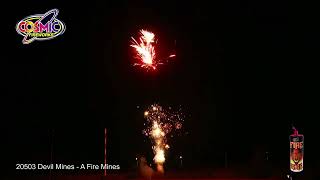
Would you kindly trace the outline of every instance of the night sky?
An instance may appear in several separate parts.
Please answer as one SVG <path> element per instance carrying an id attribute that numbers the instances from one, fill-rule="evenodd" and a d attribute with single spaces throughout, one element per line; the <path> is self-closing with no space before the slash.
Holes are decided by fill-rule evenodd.
<path id="1" fill-rule="evenodd" d="M 144 109 L 154 103 L 175 107 L 182 106 L 187 116 L 185 123 L 187 135 L 174 138 L 170 155 L 173 159 L 182 154 L 185 158 L 186 163 L 193 167 L 223 166 L 224 152 L 230 152 L 231 162 L 248 163 L 255 151 L 267 151 L 271 152 L 274 163 L 282 167 L 288 166 L 288 139 L 293 124 L 306 138 L 306 166 L 314 167 L 316 156 L 317 127 L 319 102 L 317 68 L 313 63 L 317 59 L 311 53 L 319 48 L 316 38 L 317 34 L 312 21 L 312 10 L 302 16 L 292 15 L 287 1 L 271 1 L 265 2 L 224 0 L 226 1 L 196 2 L 147 1 L 131 2 L 122 2 L 96 1 L 81 3 L 38 3 L 31 5 L 15 5 L 4 26 L 10 34 L 5 37 L 8 41 L 6 45 L 10 50 L 4 52 L 3 85 L 4 91 L 3 95 L 4 111 L 1 125 L 3 136 L 7 168 L 14 172 L 14 164 L 25 162 L 50 162 L 50 148 L 53 142 L 53 159 L 58 162 L 66 163 L 73 162 L 103 162 L 103 128 L 108 127 L 108 161 L 126 168 L 134 167 L 136 154 L 146 154 L 152 160 L 151 148 L 148 139 L 142 135 Z M 132 50 L 129 46 L 130 37 L 135 36 L 142 27 L 154 32 L 159 39 L 161 53 L 174 50 L 177 56 L 173 62 L 160 67 L 154 72 L 147 72 L 143 69 L 132 66 Z M 15 32 L 15 24 L 28 15 L 43 13 L 54 8 L 60 9 L 58 18 L 66 24 L 66 30 L 63 35 L 49 41 L 35 41 L 28 45 L 21 44 L 22 37 Z"/>

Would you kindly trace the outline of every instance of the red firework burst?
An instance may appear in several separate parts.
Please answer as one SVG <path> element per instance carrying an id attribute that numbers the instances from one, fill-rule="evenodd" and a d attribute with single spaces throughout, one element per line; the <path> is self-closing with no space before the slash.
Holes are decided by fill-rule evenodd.
<path id="1" fill-rule="evenodd" d="M 164 62 L 156 57 L 155 44 L 156 46 L 155 34 L 151 32 L 144 30 L 140 30 L 140 34 L 139 41 L 135 40 L 132 36 L 133 43 L 130 46 L 134 48 L 136 52 L 136 59 L 139 61 L 133 64 L 136 66 L 137 65 L 144 68 L 148 69 L 152 69 L 154 70 L 156 69 L 158 65 L 163 64 L 163 63 Z M 175 54 L 172 54 L 166 59 L 175 57 Z"/>

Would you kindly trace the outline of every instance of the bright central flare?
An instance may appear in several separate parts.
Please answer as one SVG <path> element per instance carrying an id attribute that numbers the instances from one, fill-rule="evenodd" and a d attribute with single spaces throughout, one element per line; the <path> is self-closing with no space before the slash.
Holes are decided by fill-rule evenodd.
<path id="1" fill-rule="evenodd" d="M 174 130 L 178 130 L 182 128 L 183 119 L 182 118 L 182 113 L 176 112 L 171 112 L 156 104 L 154 104 L 149 107 L 144 113 L 144 117 L 145 117 L 147 121 L 146 125 L 146 129 L 142 132 L 151 139 L 153 144 L 152 148 L 154 153 L 154 161 L 157 165 L 157 170 L 160 172 L 164 172 L 163 165 L 166 159 L 165 158 L 165 152 L 168 148 L 169 150 L 169 145 L 167 143 L 167 135 L 171 133 Z"/>

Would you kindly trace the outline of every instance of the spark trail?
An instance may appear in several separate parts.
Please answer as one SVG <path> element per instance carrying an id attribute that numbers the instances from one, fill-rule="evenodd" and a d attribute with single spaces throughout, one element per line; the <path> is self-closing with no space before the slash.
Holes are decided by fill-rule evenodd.
<path id="1" fill-rule="evenodd" d="M 161 105 L 153 104 L 144 112 L 144 116 L 146 120 L 146 127 L 142 134 L 147 136 L 151 139 L 153 144 L 152 148 L 154 153 L 154 161 L 157 165 L 157 170 L 160 172 L 164 172 L 163 165 L 165 161 L 165 153 L 170 147 L 167 141 L 168 136 L 171 134 L 171 138 L 173 132 L 177 130 L 181 130 L 183 123 L 183 114 L 180 112 L 175 112 L 171 111 L 171 108 L 165 110 Z"/>

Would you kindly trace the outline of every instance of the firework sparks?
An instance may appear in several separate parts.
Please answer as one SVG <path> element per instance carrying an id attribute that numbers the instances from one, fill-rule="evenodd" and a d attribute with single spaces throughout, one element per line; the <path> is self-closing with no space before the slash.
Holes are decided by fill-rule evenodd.
<path id="1" fill-rule="evenodd" d="M 182 128 L 183 118 L 183 117 L 182 113 L 176 112 L 172 112 L 168 110 L 166 110 L 162 107 L 156 104 L 151 106 L 144 112 L 144 115 L 147 121 L 146 125 L 146 129 L 143 131 L 144 135 L 150 137 L 153 143 L 153 147 L 152 148 L 155 156 L 154 157 L 154 161 L 157 165 L 157 167 L 158 171 L 163 172 L 163 165 L 165 161 L 165 151 L 171 147 L 167 144 L 167 135 L 171 133 L 175 130 L 178 130 Z"/>
<path id="2" fill-rule="evenodd" d="M 138 62 L 134 63 L 135 67 L 137 65 L 144 68 L 148 69 L 152 69 L 154 70 L 156 69 L 158 65 L 163 64 L 163 61 L 157 58 L 156 55 L 155 46 L 156 42 L 154 33 L 144 30 L 140 30 L 140 36 L 139 41 L 136 40 L 132 37 L 131 37 L 133 44 L 129 45 L 134 48 L 137 54 L 136 59 L 138 59 Z M 166 59 L 175 57 L 175 54 L 172 54 Z"/>

